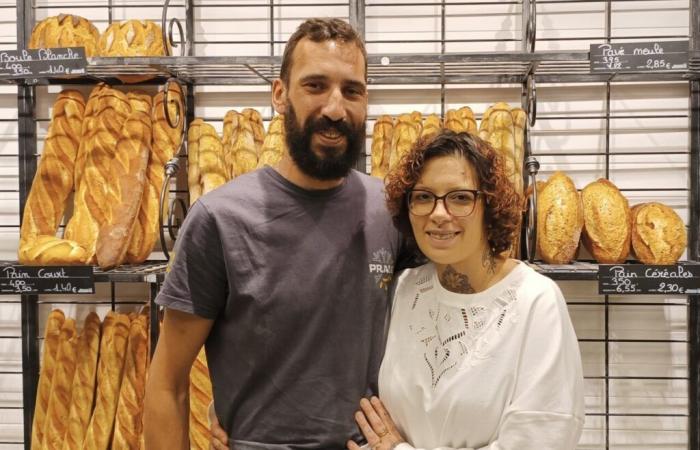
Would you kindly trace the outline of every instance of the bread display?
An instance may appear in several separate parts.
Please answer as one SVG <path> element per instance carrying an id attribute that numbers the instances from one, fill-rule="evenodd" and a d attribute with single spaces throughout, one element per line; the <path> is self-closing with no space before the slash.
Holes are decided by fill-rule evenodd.
<path id="1" fill-rule="evenodd" d="M 413 114 L 404 114 L 399 116 L 395 125 L 392 137 L 392 147 L 389 165 L 389 170 L 392 170 L 398 163 L 411 149 L 418 139 L 422 130 L 421 122 L 416 120 L 418 114 L 414 112 Z"/>
<path id="2" fill-rule="evenodd" d="M 101 325 L 100 320 L 96 313 L 91 312 L 86 318 L 81 332 L 78 339 L 76 352 L 77 356 L 75 374 L 73 378 L 71 404 L 67 419 L 67 428 L 63 444 L 62 450 L 81 450 L 92 411 L 96 382 L 96 376 L 100 339 Z"/>
<path id="3" fill-rule="evenodd" d="M 131 108 L 128 98 L 124 93 L 110 88 L 102 88 L 100 92 L 96 107 L 95 131 L 88 145 L 85 157 L 84 173 L 76 190 L 74 201 L 74 212 L 66 228 L 65 237 L 76 242 L 87 251 L 88 263 L 93 263 L 95 259 L 96 247 L 99 230 L 107 221 L 110 216 L 107 185 L 111 177 L 111 165 L 122 130 L 124 124 L 130 112 Z"/>
<path id="4" fill-rule="evenodd" d="M 442 120 L 439 116 L 435 114 L 431 114 L 425 118 L 422 125 L 421 138 L 426 138 L 435 135 L 441 131 L 442 127 Z"/>
<path id="5" fill-rule="evenodd" d="M 82 450 L 106 450 L 110 448 L 119 393 L 121 386 L 130 326 L 128 315 L 111 313 L 105 319 L 102 340 L 100 346 L 100 356 L 98 364 L 96 397 L 94 410 L 88 426 Z"/>
<path id="6" fill-rule="evenodd" d="M 70 318 L 66 318 L 61 328 L 55 362 L 55 368 L 51 384 L 51 391 L 44 426 L 42 449 L 51 450 L 61 450 L 63 446 L 63 441 L 67 426 L 68 415 L 71 402 L 72 388 L 76 362 L 76 346 L 77 342 L 75 321 Z"/>
<path id="7" fill-rule="evenodd" d="M 36 24 L 32 32 L 28 46 L 30 49 L 60 47 L 84 47 L 87 58 L 88 57 L 96 56 L 98 43 L 100 36 L 99 32 L 95 26 L 88 20 L 80 16 L 67 14 L 62 14 L 57 16 L 49 17 Z"/>
<path id="8" fill-rule="evenodd" d="M 228 180 L 256 169 L 258 164 L 258 156 L 261 150 L 262 145 L 263 131 L 261 133 L 262 121 L 258 113 L 251 109 L 246 109 L 242 114 L 235 111 L 229 111 L 224 118 L 224 130 L 223 149 L 225 166 Z"/>
<path id="9" fill-rule="evenodd" d="M 177 84 L 173 83 L 169 85 L 168 106 L 171 119 L 177 118 L 178 110 L 182 119 L 178 127 L 172 129 L 165 116 L 164 104 L 166 96 L 164 91 L 159 92 L 155 97 L 150 115 L 152 122 L 152 142 L 150 156 L 147 169 L 147 176 L 140 208 L 131 238 L 126 257 L 127 262 L 131 264 L 139 264 L 145 261 L 153 250 L 159 235 L 159 208 L 162 189 L 165 176 L 164 172 L 165 164 L 175 156 L 181 141 L 184 122 L 184 105 L 183 94 Z"/>
<path id="10" fill-rule="evenodd" d="M 97 262 L 102 269 L 110 269 L 125 262 L 126 253 L 140 208 L 146 181 L 146 175 L 151 149 L 151 98 L 147 95 L 130 92 L 127 97 L 130 104 L 131 112 L 124 123 L 116 147 L 115 154 L 109 165 L 108 177 L 106 185 L 106 198 L 105 219 L 99 231 L 96 247 Z"/>
<path id="11" fill-rule="evenodd" d="M 193 364 L 190 374 L 190 415 L 189 419 L 190 429 L 190 448 L 193 450 L 209 450 L 210 436 L 208 414 L 209 406 L 213 399 L 212 387 L 206 358 L 204 348 L 202 348 Z"/>
<path id="12" fill-rule="evenodd" d="M 214 127 L 198 118 L 191 123 L 188 132 L 188 160 L 190 164 L 188 170 L 188 182 L 190 189 L 190 204 L 194 203 L 199 197 L 224 184 L 227 180 L 227 173 L 225 167 L 222 142 Z"/>
<path id="13" fill-rule="evenodd" d="M 537 248 L 543 260 L 550 264 L 567 264 L 575 258 L 583 225 L 583 210 L 580 197 L 572 180 L 562 172 L 555 172 L 538 193 L 537 204 Z"/>
<path id="14" fill-rule="evenodd" d="M 631 239 L 632 247 L 636 257 L 644 264 L 675 264 L 682 255 L 687 245 L 687 233 L 685 225 L 680 217 L 672 208 L 657 202 L 638 204 L 632 208 L 632 235 Z"/>
<path id="15" fill-rule="evenodd" d="M 260 152 L 257 168 L 261 168 L 267 165 L 272 166 L 278 163 L 284 154 L 288 152 L 286 142 L 284 120 L 284 115 L 277 115 L 272 118 Z"/>
<path id="16" fill-rule="evenodd" d="M 65 321 L 65 314 L 60 310 L 54 310 L 48 315 L 44 336 L 44 341 L 43 354 L 38 384 L 34 414 L 32 425 L 31 450 L 38 450 L 42 448 L 47 411 L 50 398 L 52 382 L 56 366 L 56 358 L 62 326 Z"/>
<path id="17" fill-rule="evenodd" d="M 582 232 L 582 241 L 587 249 L 599 263 L 608 264 L 615 264 L 624 262 L 629 254 L 631 234 L 631 214 L 627 199 L 622 194 L 613 183 L 605 179 L 600 179 L 587 185 L 581 192 L 581 197 L 583 209 L 584 225 Z"/>
<path id="18" fill-rule="evenodd" d="M 143 433 L 143 404 L 145 392 L 145 386 L 148 355 L 148 317 L 144 315 L 137 315 L 131 323 L 127 348 L 123 379 L 121 384 L 115 422 L 114 433 L 111 449 L 138 450 L 140 445 L 140 440 Z"/>
<path id="19" fill-rule="evenodd" d="M 394 127 L 394 122 L 392 117 L 387 115 L 382 115 L 377 120 L 374 125 L 371 148 L 371 175 L 383 179 L 387 174 L 389 170 L 389 160 L 391 155 L 393 131 Z"/>

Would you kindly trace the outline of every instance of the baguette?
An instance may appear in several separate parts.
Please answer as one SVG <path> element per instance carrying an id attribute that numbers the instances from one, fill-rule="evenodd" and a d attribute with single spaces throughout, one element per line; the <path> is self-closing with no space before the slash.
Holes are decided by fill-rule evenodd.
<path id="1" fill-rule="evenodd" d="M 127 95 L 113 89 L 103 88 L 98 101 L 95 125 L 97 129 L 89 144 L 89 148 L 86 155 L 84 174 L 77 189 L 74 201 L 74 212 L 66 228 L 65 237 L 76 242 L 86 250 L 89 264 L 95 262 L 96 245 L 100 228 L 107 223 L 110 216 L 108 198 L 107 184 L 111 178 L 111 162 L 114 157 L 117 143 L 124 123 L 131 110 Z"/>
<path id="2" fill-rule="evenodd" d="M 208 415 L 208 408 L 213 399 L 212 387 L 204 348 L 203 346 L 193 364 L 190 374 L 190 448 L 193 450 L 209 450 L 210 434 Z"/>
<path id="3" fill-rule="evenodd" d="M 253 133 L 257 157 L 259 157 L 262 150 L 262 146 L 264 142 L 265 134 L 264 126 L 261 114 L 257 110 L 250 108 L 246 108 L 240 113 L 247 118 L 250 123 Z"/>
<path id="4" fill-rule="evenodd" d="M 631 213 L 627 199 L 622 194 L 613 183 L 605 179 L 600 179 L 587 185 L 582 191 L 581 195 L 583 208 L 584 224 L 582 235 L 582 241 L 584 245 L 597 261 L 602 264 L 617 264 L 625 261 L 630 251 L 631 239 Z"/>
<path id="5" fill-rule="evenodd" d="M 478 135 L 477 123 L 476 122 L 475 117 L 471 108 L 467 106 L 462 106 L 457 112 L 460 120 L 466 132 L 474 135 Z"/>
<path id="6" fill-rule="evenodd" d="M 52 381 L 56 366 L 56 359 L 60 336 L 61 329 L 65 320 L 65 315 L 61 310 L 55 309 L 48 315 L 45 331 L 42 361 L 37 391 L 33 421 L 32 426 L 31 449 L 38 450 L 42 448 L 47 409 L 50 398 Z"/>
<path id="7" fill-rule="evenodd" d="M 632 247 L 637 258 L 644 264 L 675 264 L 682 255 L 687 245 L 687 231 L 685 225 L 679 215 L 672 208 L 660 203 L 652 202 L 636 205 L 632 210 Z"/>
<path id="8" fill-rule="evenodd" d="M 100 228 L 96 246 L 97 262 L 104 271 L 126 262 L 126 255 L 141 206 L 146 180 L 149 156 L 151 152 L 151 97 L 129 92 L 128 97 L 132 111 L 124 123 L 116 148 L 115 156 L 111 161 L 106 191 L 108 207 L 106 221 Z"/>
<path id="9" fill-rule="evenodd" d="M 96 397 L 94 410 L 88 426 L 85 439 L 81 450 L 107 450 L 112 440 L 113 431 L 118 398 L 121 385 L 130 325 L 128 316 L 124 314 L 114 314 L 110 313 L 105 320 L 105 328 L 100 349 L 100 359 L 98 364 Z"/>
<path id="10" fill-rule="evenodd" d="M 202 188 L 200 182 L 201 172 L 199 166 L 199 137 L 201 134 L 202 119 L 198 118 L 192 121 L 188 130 L 187 142 L 188 164 L 188 170 L 187 175 L 189 196 L 191 205 L 200 197 Z"/>
<path id="11" fill-rule="evenodd" d="M 415 121 L 413 115 L 403 114 L 397 120 L 392 137 L 392 148 L 389 166 L 389 170 L 393 170 L 402 158 L 409 152 L 420 136 L 421 128 L 420 123 Z M 414 113 L 414 116 L 418 115 Z"/>
<path id="12" fill-rule="evenodd" d="M 467 130 L 461 117 L 460 113 L 457 110 L 451 109 L 446 112 L 445 117 L 445 128 L 450 130 L 456 133 L 466 132 Z"/>
<path id="13" fill-rule="evenodd" d="M 199 126 L 198 147 L 198 164 L 200 172 L 201 196 L 209 192 L 226 183 L 226 175 L 225 166 L 223 158 L 223 148 L 221 140 L 213 126 L 204 122 Z"/>
<path id="14" fill-rule="evenodd" d="M 47 409 L 46 420 L 44 424 L 44 433 L 42 444 L 42 449 L 49 450 L 61 450 L 66 431 L 68 415 L 71 402 L 72 384 L 76 362 L 76 347 L 77 343 L 75 321 L 69 318 L 64 321 L 61 328 L 58 347 L 56 355 L 56 365 L 52 380 L 50 397 Z"/>
<path id="15" fill-rule="evenodd" d="M 67 201 L 73 190 L 75 164 L 81 137 L 81 130 L 85 107 L 85 100 L 79 92 L 72 90 L 64 90 L 59 95 L 53 107 L 51 121 L 38 167 L 25 207 L 20 232 L 20 247 L 32 243 L 41 235 L 55 236 L 64 214 Z M 22 264 L 32 264 L 31 260 L 24 260 Z"/>
<path id="16" fill-rule="evenodd" d="M 442 121 L 440 117 L 435 114 L 431 114 L 425 118 L 422 127 L 421 138 L 427 138 L 435 135 L 439 133 L 442 128 Z"/>
<path id="17" fill-rule="evenodd" d="M 50 266 L 61 265 L 85 265 L 88 261 L 88 255 L 86 250 L 76 242 L 47 235 L 38 236 L 35 240 L 21 246 L 19 250 L 19 261 L 21 264 Z"/>
<path id="18" fill-rule="evenodd" d="M 276 115 L 269 124 L 267 133 L 265 136 L 258 161 L 257 168 L 261 168 L 267 165 L 272 166 L 276 165 L 281 159 L 285 153 L 288 153 L 286 142 L 284 120 L 284 115 Z"/>
<path id="19" fill-rule="evenodd" d="M 99 83 L 91 92 L 87 100 L 84 111 L 83 119 L 81 127 L 79 147 L 74 166 L 74 187 L 76 191 L 81 183 L 84 171 L 87 154 L 90 148 L 90 144 L 94 136 L 98 132 L 97 121 L 97 116 L 99 108 L 100 99 L 104 91 L 109 88 L 103 83 Z"/>
<path id="20" fill-rule="evenodd" d="M 233 164 L 230 168 L 232 178 L 247 173 L 256 169 L 258 162 L 258 150 L 256 142 L 256 124 L 242 113 L 238 119 L 238 128 L 234 133 L 235 138 L 232 142 L 232 146 L 229 152 L 233 157 Z"/>
<path id="21" fill-rule="evenodd" d="M 101 325 L 100 320 L 96 313 L 92 312 L 86 317 L 82 331 L 78 339 L 77 348 L 77 358 L 74 379 L 73 377 L 71 403 L 67 423 L 67 429 L 62 450 L 81 450 L 92 411 L 95 391 L 98 354 L 100 342 L 100 331 Z"/>
<path id="22" fill-rule="evenodd" d="M 145 387 L 148 350 L 147 317 L 139 314 L 131 323 L 123 380 L 121 386 L 116 414 L 114 437 L 112 443 L 112 449 L 138 450 L 143 429 L 143 403 L 145 392 Z"/>
<path id="23" fill-rule="evenodd" d="M 152 129 L 152 143 L 147 172 L 147 181 L 145 185 L 141 205 L 132 235 L 126 257 L 127 262 L 131 264 L 139 264 L 144 262 L 152 252 L 159 235 L 159 211 L 160 199 L 163 186 L 165 164 L 175 156 L 182 138 L 182 124 L 178 127 L 171 128 L 165 116 L 163 104 L 165 100 L 165 92 L 159 92 L 155 97 L 153 107 L 151 111 Z M 172 84 L 170 88 L 169 102 L 168 107 L 172 118 L 176 115 L 178 107 L 181 115 L 184 110 L 182 93 L 177 84 Z M 184 124 L 184 117 L 180 122 Z"/>
<path id="24" fill-rule="evenodd" d="M 223 123 L 223 139 L 222 143 L 223 147 L 223 155 L 227 179 L 228 180 L 235 178 L 235 165 L 234 142 L 236 141 L 239 130 L 239 125 L 242 115 L 234 110 L 230 110 L 225 115 Z"/>
<path id="25" fill-rule="evenodd" d="M 388 172 L 389 168 L 389 161 L 391 153 L 393 130 L 394 132 L 394 122 L 392 117 L 387 115 L 381 115 L 374 124 L 371 149 L 371 175 L 379 178 L 384 179 Z"/>
<path id="26" fill-rule="evenodd" d="M 555 172 L 543 187 L 541 192 L 538 191 L 537 218 L 537 247 L 543 260 L 550 264 L 567 264 L 575 258 L 583 225 L 583 210 L 580 197 L 572 180 L 562 172 Z"/>

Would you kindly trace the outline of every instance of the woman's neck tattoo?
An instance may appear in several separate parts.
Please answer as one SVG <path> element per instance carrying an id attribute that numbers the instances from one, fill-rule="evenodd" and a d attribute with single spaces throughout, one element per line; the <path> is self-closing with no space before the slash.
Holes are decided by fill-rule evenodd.
<path id="1" fill-rule="evenodd" d="M 467 275 L 457 272 L 452 266 L 448 265 L 439 277 L 439 279 L 444 288 L 452 292 L 463 294 L 471 294 L 476 292 L 470 283 Z"/>
<path id="2" fill-rule="evenodd" d="M 491 275 L 495 274 L 496 270 L 496 258 L 493 252 L 489 248 L 482 254 L 482 266 L 485 268 L 487 273 Z"/>

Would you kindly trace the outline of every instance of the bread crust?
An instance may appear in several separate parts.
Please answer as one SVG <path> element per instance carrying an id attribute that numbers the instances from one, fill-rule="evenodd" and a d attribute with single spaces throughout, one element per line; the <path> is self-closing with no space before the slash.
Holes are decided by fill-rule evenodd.
<path id="1" fill-rule="evenodd" d="M 632 235 L 631 239 L 633 251 L 638 260 L 645 264 L 675 264 L 682 255 L 687 245 L 687 231 L 685 225 L 680 217 L 672 208 L 657 202 L 638 204 L 632 208 Z"/>
<path id="2" fill-rule="evenodd" d="M 624 262 L 629 254 L 631 239 L 631 211 L 627 200 L 613 183 L 605 179 L 600 179 L 587 185 L 581 193 L 584 216 L 584 227 L 582 233 L 582 241 L 585 247 L 600 264 L 615 264 Z"/>
<path id="3" fill-rule="evenodd" d="M 391 154 L 393 134 L 394 130 L 394 121 L 392 117 L 388 115 L 381 115 L 374 124 L 372 139 L 371 150 L 371 175 L 383 179 L 389 171 L 389 162 Z"/>
<path id="4" fill-rule="evenodd" d="M 257 168 L 261 168 L 267 165 L 272 166 L 276 165 L 282 158 L 284 154 L 288 154 L 286 139 L 284 120 L 284 115 L 280 114 L 273 117 L 268 127 L 267 135 L 266 133 L 258 160 Z"/>
<path id="5" fill-rule="evenodd" d="M 568 264 L 575 258 L 583 225 L 583 210 L 580 197 L 572 180 L 562 172 L 555 172 L 549 179 L 538 196 L 537 213 L 537 247 L 543 260 L 550 264 Z"/>

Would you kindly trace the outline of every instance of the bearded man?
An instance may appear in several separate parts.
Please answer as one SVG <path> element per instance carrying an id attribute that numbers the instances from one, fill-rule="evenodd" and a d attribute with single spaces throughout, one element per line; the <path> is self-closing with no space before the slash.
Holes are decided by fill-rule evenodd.
<path id="1" fill-rule="evenodd" d="M 229 449 L 343 449 L 347 440 L 361 438 L 352 418 L 359 398 L 376 394 L 377 375 L 384 346 L 384 330 L 389 304 L 386 277 L 393 273 L 402 242 L 385 208 L 381 181 L 352 170 L 364 142 L 367 105 L 367 56 L 362 40 L 347 23 L 337 19 L 310 19 L 301 24 L 286 45 L 279 79 L 273 83 L 272 100 L 276 111 L 284 115 L 289 152 L 276 167 L 267 167 L 239 177 L 198 200 L 191 209 L 177 239 L 174 262 L 156 301 L 165 308 L 164 322 L 149 373 L 145 405 L 146 449 L 189 450 L 187 398 L 190 366 L 204 343 L 212 379 L 216 417 L 229 437 Z"/>

